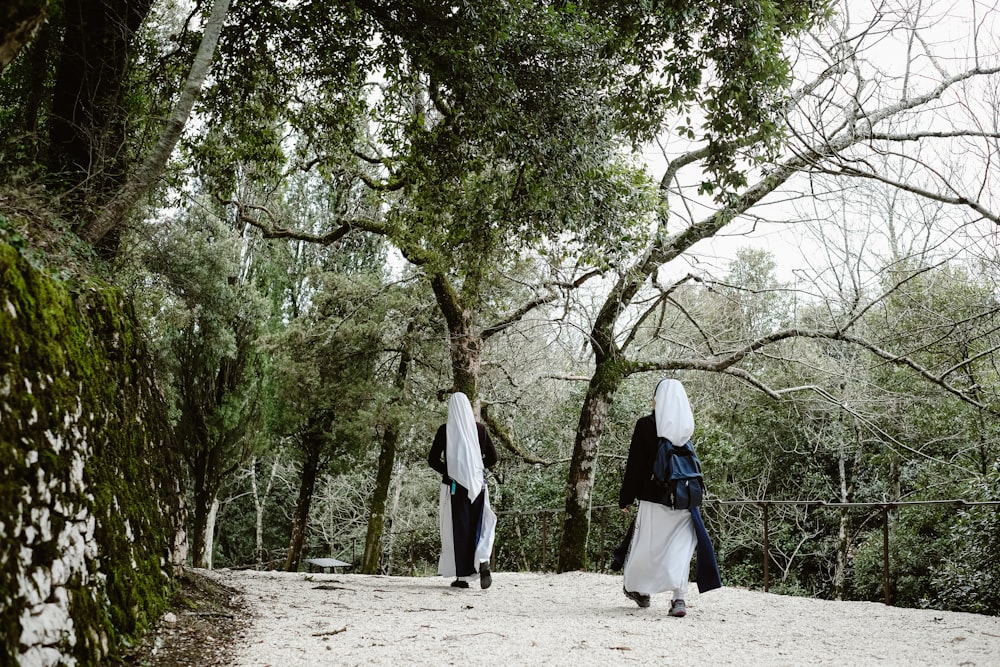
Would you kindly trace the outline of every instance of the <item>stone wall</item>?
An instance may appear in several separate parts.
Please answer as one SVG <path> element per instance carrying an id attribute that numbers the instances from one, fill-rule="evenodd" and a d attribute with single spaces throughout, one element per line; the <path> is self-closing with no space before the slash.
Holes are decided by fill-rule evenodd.
<path id="1" fill-rule="evenodd" d="M 0 242 L 0 665 L 93 665 L 116 653 L 124 641 L 142 634 L 163 610 L 175 573 L 185 558 L 179 464 L 174 455 L 165 403 L 153 380 L 151 365 L 131 309 L 119 290 L 102 285 L 68 286 L 31 267 L 16 250 Z"/>

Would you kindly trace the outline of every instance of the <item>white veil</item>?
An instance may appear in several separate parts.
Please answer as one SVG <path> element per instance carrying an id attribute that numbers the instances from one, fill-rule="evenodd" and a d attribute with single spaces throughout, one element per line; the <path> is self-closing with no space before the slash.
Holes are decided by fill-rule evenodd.
<path id="1" fill-rule="evenodd" d="M 668 439 L 672 443 L 678 446 L 685 444 L 691 437 L 694 431 L 694 422 L 692 410 L 685 390 L 681 382 L 673 379 L 662 379 L 656 386 L 654 397 L 655 404 L 654 413 L 657 435 Z"/>
<path id="2" fill-rule="evenodd" d="M 449 398 L 446 431 L 446 461 L 449 476 L 468 490 L 470 501 L 475 501 L 482 489 L 483 485 L 484 469 L 476 424 L 470 401 L 464 393 L 456 392 Z"/>

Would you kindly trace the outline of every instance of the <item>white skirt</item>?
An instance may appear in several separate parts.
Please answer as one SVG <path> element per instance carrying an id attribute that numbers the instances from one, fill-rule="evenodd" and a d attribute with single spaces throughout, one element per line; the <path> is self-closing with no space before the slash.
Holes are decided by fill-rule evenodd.
<path id="1" fill-rule="evenodd" d="M 451 488 L 449 484 L 441 484 L 439 507 L 441 546 L 438 571 L 440 576 L 449 577 L 455 577 L 457 570 L 455 561 L 454 540 L 451 513 Z M 490 560 L 493 548 L 497 518 L 490 505 L 487 485 L 483 484 L 484 504 L 481 525 L 475 551 L 475 557 L 477 568 L 477 573 L 471 576 L 462 577 L 463 580 L 474 580 L 478 578 L 478 565 Z"/>
<path id="2" fill-rule="evenodd" d="M 624 586 L 628 591 L 651 595 L 672 590 L 674 599 L 683 598 L 688 588 L 691 562 L 697 543 L 697 537 L 690 511 L 672 509 L 658 503 L 639 501 L 635 529 L 624 568 Z"/>

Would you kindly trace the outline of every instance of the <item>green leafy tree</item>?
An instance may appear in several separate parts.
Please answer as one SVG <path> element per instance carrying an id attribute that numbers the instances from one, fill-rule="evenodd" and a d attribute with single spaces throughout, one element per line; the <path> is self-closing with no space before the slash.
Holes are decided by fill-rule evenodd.
<path id="1" fill-rule="evenodd" d="M 377 381 L 376 368 L 384 346 L 381 333 L 386 308 L 377 301 L 380 281 L 357 274 L 327 273 L 319 277 L 310 308 L 269 342 L 273 355 L 270 381 L 275 398 L 271 416 L 272 428 L 279 435 L 289 437 L 302 469 L 298 497 L 292 519 L 291 534 L 285 568 L 293 572 L 298 569 L 308 526 L 308 518 L 318 476 L 331 466 L 344 465 L 367 446 L 373 434 L 376 408 L 384 398 Z"/>
<path id="2" fill-rule="evenodd" d="M 214 513 L 221 486 L 260 445 L 255 435 L 261 422 L 260 379 L 262 361 L 257 342 L 268 312 L 255 284 L 251 258 L 254 254 L 210 208 L 196 208 L 169 222 L 162 222 L 144 249 L 133 295 L 147 314 L 169 392 L 182 457 L 186 465 L 193 499 L 190 530 L 192 563 L 197 567 L 210 566 L 214 531 Z"/>
<path id="3" fill-rule="evenodd" d="M 47 20 L 33 38 L 2 73 L 0 106 L 7 122 L 3 151 L 6 180 L 27 173 L 46 182 L 59 200 L 66 219 L 81 227 L 120 185 L 137 154 L 143 126 L 140 117 L 154 99 L 138 93 L 143 77 L 134 66 L 149 44 L 142 39 L 141 29 L 152 10 L 153 1 L 135 2 L 108 0 L 91 4 L 73 1 L 50 5 Z"/>
<path id="4" fill-rule="evenodd" d="M 662 287 L 657 280 L 660 268 L 692 252 L 695 244 L 710 238 L 731 224 L 756 219 L 770 199 L 782 194 L 815 196 L 815 179 L 802 178 L 819 174 L 825 187 L 844 189 L 844 178 L 880 181 L 901 192 L 916 192 L 927 201 L 954 208 L 957 215 L 996 220 L 988 200 L 971 192 L 957 177 L 961 169 L 934 171 L 931 151 L 946 161 L 947 150 L 938 148 L 939 133 L 931 127 L 943 107 L 942 97 L 950 99 L 964 86 L 987 81 L 999 70 L 991 64 L 982 68 L 977 58 L 955 63 L 955 71 L 939 70 L 932 79 L 919 80 L 911 75 L 919 57 L 911 50 L 897 69 L 902 95 L 879 86 L 885 94 L 859 98 L 849 95 L 840 101 L 840 91 L 860 90 L 885 77 L 883 63 L 868 63 L 864 45 L 880 38 L 882 21 L 905 25 L 910 44 L 920 44 L 922 54 L 934 59 L 937 45 L 921 34 L 921 25 L 907 7 L 886 7 L 874 17 L 861 17 L 861 26 L 850 26 L 851 13 L 836 14 L 818 31 L 793 38 L 815 13 L 789 13 L 779 26 L 764 30 L 769 37 L 782 35 L 810 67 L 801 67 L 794 80 L 776 73 L 790 73 L 778 53 L 764 49 L 776 59 L 763 59 L 739 76 L 742 83 L 762 74 L 761 95 L 773 95 L 774 103 L 762 105 L 770 110 L 782 105 L 779 134 L 789 140 L 776 159 L 746 172 L 746 185 L 732 179 L 706 183 L 703 174 L 713 151 L 702 138 L 663 152 L 667 162 L 660 184 L 661 197 L 672 206 L 659 218 L 652 243 L 629 264 L 620 266 L 589 331 L 594 363 L 589 389 L 582 407 L 566 489 L 567 498 L 559 568 L 570 570 L 584 567 L 589 524 L 590 497 L 607 410 L 627 376 L 648 371 L 697 370 L 730 374 L 778 398 L 780 391 L 755 378 L 745 363 L 763 348 L 796 337 L 850 338 L 852 343 L 904 367 L 907 360 L 882 356 L 876 343 L 844 332 L 857 321 L 852 314 L 818 329 L 788 329 L 751 340 L 730 349 L 654 358 L 641 354 L 634 344 L 654 309 L 647 308 L 651 284 L 664 300 L 696 275 Z M 764 136 L 749 134 L 729 146 L 748 165 L 775 145 Z M 987 156 L 979 165 L 989 172 L 993 153 L 991 129 L 962 129 L 955 133 Z M 715 192 L 715 201 L 703 215 L 705 200 L 691 196 L 696 190 Z M 921 150 L 896 150 L 912 142 L 920 143 Z M 955 119 L 956 123 L 976 125 L 974 118 Z M 895 123 L 905 117 L 909 122 L 904 130 Z M 763 20 L 775 15 L 765 12 L 758 16 Z M 698 99 L 703 106 L 718 103 Z M 927 377 L 932 382 L 940 384 L 940 378 Z"/>

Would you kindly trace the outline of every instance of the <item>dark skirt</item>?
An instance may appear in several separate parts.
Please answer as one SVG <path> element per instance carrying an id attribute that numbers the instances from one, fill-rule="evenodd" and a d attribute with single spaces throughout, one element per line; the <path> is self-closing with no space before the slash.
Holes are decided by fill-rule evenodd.
<path id="1" fill-rule="evenodd" d="M 454 493 L 451 497 L 451 514 L 454 545 L 454 552 L 457 577 L 470 576 L 478 572 L 475 554 L 481 531 L 485 494 L 481 491 L 474 502 L 469 500 L 467 489 L 456 483 Z"/>

